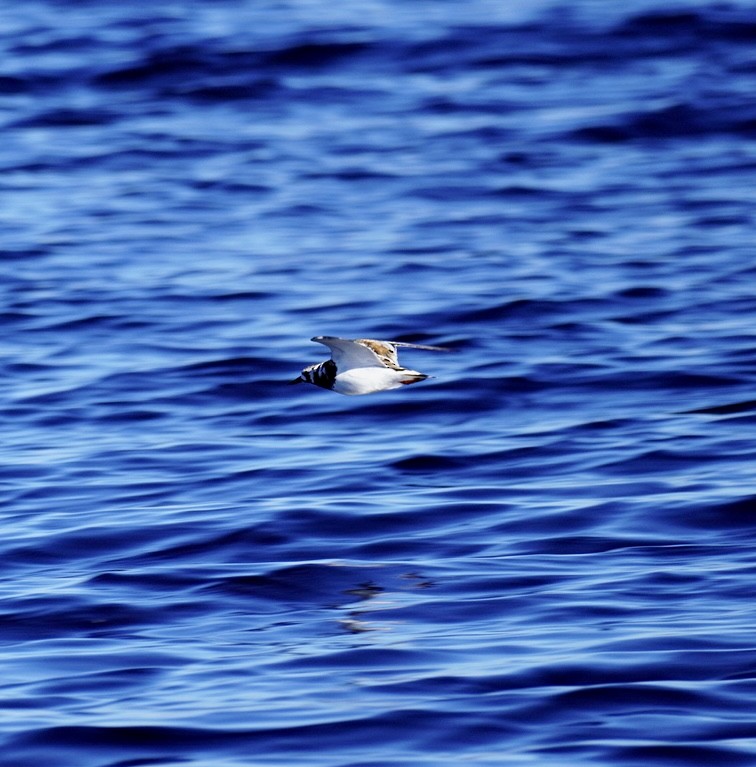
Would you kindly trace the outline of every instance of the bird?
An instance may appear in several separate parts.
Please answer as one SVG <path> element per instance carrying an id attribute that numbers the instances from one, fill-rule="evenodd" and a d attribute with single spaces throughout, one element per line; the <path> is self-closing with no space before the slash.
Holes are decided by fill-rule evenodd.
<path id="1" fill-rule="evenodd" d="M 427 379 L 428 375 L 401 366 L 398 361 L 397 347 L 449 352 L 448 348 L 393 341 L 384 341 L 369 339 L 347 339 L 330 336 L 317 336 L 310 339 L 331 349 L 331 359 L 305 367 L 299 377 L 288 383 L 292 384 L 307 383 L 342 394 L 353 396 L 400 388 Z"/>

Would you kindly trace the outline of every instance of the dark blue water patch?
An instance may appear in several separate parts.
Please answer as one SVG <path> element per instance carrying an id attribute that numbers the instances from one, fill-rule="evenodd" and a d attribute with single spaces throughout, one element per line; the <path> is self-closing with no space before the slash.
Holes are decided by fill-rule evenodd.
<path id="1" fill-rule="evenodd" d="M 43 257 L 49 255 L 49 251 L 43 248 L 27 247 L 29 248 L 4 248 L 0 249 L 0 259 L 4 261 L 34 259 Z"/>
<path id="2" fill-rule="evenodd" d="M 0 77 L 0 93 L 4 95 L 23 93 L 26 90 L 27 82 L 24 78 L 14 76 L 4 75 Z"/>
<path id="3" fill-rule="evenodd" d="M 595 732 L 595 724 L 576 731 L 576 739 L 586 744 L 584 747 L 576 746 L 565 749 L 561 754 L 568 753 L 573 760 L 581 757 L 605 761 L 631 764 L 672 765 L 679 767 L 683 765 L 715 765 L 732 763 L 738 765 L 748 764 L 752 757 L 729 747 L 724 746 L 680 745 L 667 747 L 651 745 L 604 747 L 592 747 L 591 731 Z M 544 748 L 541 752 L 545 759 L 550 752 L 557 756 L 559 748 Z M 639 721 L 635 723 L 636 728 L 642 726 L 644 717 L 638 717 Z"/>
<path id="4" fill-rule="evenodd" d="M 690 10 L 644 13 L 624 19 L 615 26 L 602 25 L 600 16 L 595 16 L 590 22 L 584 17 L 579 20 L 563 15 L 546 17 L 539 23 L 501 27 L 491 26 L 482 40 L 479 27 L 459 25 L 449 30 L 447 40 L 426 42 L 415 46 L 409 54 L 419 71 L 442 71 L 453 61 L 472 67 L 499 69 L 517 66 L 551 66 L 555 67 L 597 65 L 609 66 L 653 56 L 688 55 L 697 47 L 711 45 L 717 42 L 747 44 L 754 36 L 753 20 L 747 12 L 721 8 L 722 14 Z M 522 45 L 523 38 L 536 42 Z M 446 55 L 448 51 L 454 51 L 454 58 Z M 577 51 L 582 52 L 582 59 L 576 55 Z"/>
<path id="5" fill-rule="evenodd" d="M 471 459 L 462 457 L 446 456 L 437 455 L 433 456 L 426 455 L 424 456 L 416 456 L 400 460 L 394 464 L 394 468 L 404 472 L 448 471 L 463 468 L 469 464 Z"/>
<path id="6" fill-rule="evenodd" d="M 680 522 L 685 525 L 705 530 L 716 531 L 740 531 L 747 533 L 756 523 L 756 497 L 743 497 L 711 505 L 698 507 L 694 506 L 677 515 Z"/>
<path id="7" fill-rule="evenodd" d="M 156 618 L 154 610 L 114 603 L 89 604 L 83 600 L 52 598 L 41 598 L 18 603 L 13 611 L 5 611 L 2 615 L 2 641 L 37 641 L 57 637 L 116 637 L 127 638 L 140 627 L 152 624 Z"/>
<path id="8" fill-rule="evenodd" d="M 9 744 L 8 759 L 15 759 L 18 765 L 33 764 L 32 760 L 58 759 L 60 764 L 75 764 L 81 753 L 91 752 L 93 761 L 87 761 L 86 764 L 102 764 L 101 758 L 106 758 L 109 765 L 123 764 L 125 754 L 141 755 L 140 758 L 125 760 L 126 764 L 151 762 L 154 754 L 165 754 L 167 750 L 172 754 L 171 761 L 179 758 L 183 749 L 191 746 L 211 749 L 223 736 L 188 728 L 177 728 L 147 726 L 143 727 L 70 727 L 48 728 Z M 230 743 L 236 739 L 229 733 L 226 737 Z"/>
<path id="9" fill-rule="evenodd" d="M 150 568 L 147 558 L 136 557 L 127 559 L 123 558 L 113 561 L 113 570 L 104 569 L 87 583 L 96 589 L 113 592 L 119 591 L 123 594 L 132 593 L 152 594 L 174 592 L 177 601 L 181 601 L 181 592 L 190 591 L 206 585 L 204 574 L 197 572 Z M 202 606 L 195 602 L 196 609 L 201 610 Z"/>
<path id="10" fill-rule="evenodd" d="M 616 748 L 612 754 L 607 754 L 608 758 L 624 760 L 629 764 L 695 765 L 719 765 L 723 764 L 748 765 L 752 760 L 752 756 L 740 753 L 732 748 L 695 745 L 661 746 L 654 745 L 647 746 L 636 746 Z"/>
<path id="11" fill-rule="evenodd" d="M 365 593 L 371 599 L 382 591 L 380 587 L 372 585 L 369 580 L 355 581 L 355 569 L 337 564 L 311 564 L 281 568 L 259 575 L 241 575 L 218 578 L 207 585 L 205 591 L 218 597 L 246 597 L 274 602 L 278 608 L 300 603 L 330 605 L 336 602 L 353 602 L 355 596 Z M 356 573 L 367 578 L 370 572 Z"/>
<path id="12" fill-rule="evenodd" d="M 143 551 L 118 560 L 119 564 L 132 567 L 151 566 L 157 563 L 194 563 L 210 557 L 219 561 L 236 561 L 244 558 L 252 553 L 259 554 L 265 551 L 277 551 L 291 540 L 289 531 L 283 526 L 277 527 L 270 523 L 263 523 L 251 527 L 218 532 L 195 530 L 189 525 L 181 525 L 174 535 L 151 535 L 149 539 L 149 547 L 145 546 Z M 200 579 L 196 584 L 200 585 L 205 582 Z"/>
<path id="13" fill-rule="evenodd" d="M 683 411 L 686 413 L 708 415 L 731 415 L 745 413 L 749 413 L 756 410 L 756 400 L 746 400 L 741 402 L 735 402 L 719 405 L 714 405 L 706 407 L 698 408 L 688 411 Z"/>
<path id="14" fill-rule="evenodd" d="M 449 716 L 432 711 L 411 709 L 391 715 L 355 718 L 341 726 L 325 723 L 265 729 L 219 729 L 159 726 L 127 727 L 49 727 L 32 736 L 18 739 L 10 744 L 6 756 L 17 759 L 16 764 L 27 766 L 26 756 L 31 755 L 39 761 L 58 754 L 59 764 L 75 764 L 68 759 L 83 751 L 107 758 L 109 765 L 123 764 L 123 755 L 130 754 L 136 760 L 168 753 L 175 760 L 183 761 L 188 752 L 210 758 L 247 758 L 250 752 L 263 748 L 282 753 L 298 753 L 305 759 L 308 751 L 300 744 L 317 740 L 321 748 L 328 750 L 346 746 L 346 753 L 353 752 L 353 758 L 368 757 L 373 748 L 356 744 L 373 742 L 383 733 L 392 732 L 394 741 L 407 745 L 421 753 L 424 739 L 418 734 L 426 731 L 434 718 L 446 720 Z"/>
<path id="15" fill-rule="evenodd" d="M 658 683 L 642 683 L 638 684 L 599 684 L 550 695 L 541 705 L 535 704 L 529 715 L 535 718 L 557 721 L 568 711 L 577 716 L 583 713 L 587 718 L 599 712 L 603 720 L 611 719 L 615 712 L 627 719 L 649 715 L 653 712 L 660 717 L 669 716 L 671 720 L 681 709 L 694 708 L 722 709 L 718 696 L 688 689 L 678 689 Z M 684 740 L 686 736 L 695 738 L 700 732 L 700 723 L 695 723 L 687 733 L 678 732 L 678 737 Z"/>
<path id="16" fill-rule="evenodd" d="M 156 420 L 165 417 L 166 413 L 155 410 L 142 409 L 126 409 L 116 413 L 109 412 L 102 418 L 109 423 L 117 423 L 121 422 L 126 423 Z"/>
<path id="17" fill-rule="evenodd" d="M 575 137 L 579 139 L 588 139 L 608 143 L 635 140 L 658 139 L 690 139 L 715 133 L 728 133 L 751 138 L 756 132 L 756 114 L 739 114 L 736 119 L 717 111 L 715 115 L 708 109 L 699 109 L 689 104 L 681 103 L 643 114 L 627 115 L 625 119 L 610 125 L 583 127 L 575 131 Z"/>
<path id="18" fill-rule="evenodd" d="M 313 67 L 317 68 L 342 63 L 344 59 L 351 59 L 356 56 L 370 51 L 372 47 L 369 43 L 346 40 L 342 42 L 330 41 L 318 41 L 296 42 L 283 49 L 270 52 L 265 54 L 265 63 L 275 66 L 281 66 L 287 68 L 301 68 L 311 72 Z"/>
<path id="19" fill-rule="evenodd" d="M 87 527 L 82 529 L 63 530 L 57 533 L 51 533 L 40 540 L 33 539 L 16 546 L 10 545 L 5 549 L 10 562 L 22 561 L 31 564 L 52 564 L 93 557 L 100 558 L 105 554 L 112 556 L 124 549 L 128 550 L 139 545 L 139 538 L 135 535 L 125 538 L 121 526 L 98 528 Z M 55 494 L 51 491 L 50 495 L 54 498 Z M 142 537 L 147 537 L 143 532 Z"/>
<path id="20" fill-rule="evenodd" d="M 105 126 L 120 118 L 118 113 L 95 109 L 73 109 L 64 107 L 49 111 L 12 124 L 8 128 L 57 128 L 78 127 Z"/>
<path id="21" fill-rule="evenodd" d="M 559 554 L 567 556 L 571 555 L 592 554 L 637 548 L 652 544 L 655 540 L 652 534 L 645 538 L 633 538 L 621 536 L 575 535 L 553 534 L 547 537 L 541 537 L 543 531 L 540 525 L 536 525 L 532 531 L 532 537 L 520 547 L 531 553 Z M 563 522 L 555 522 L 552 528 L 564 529 L 567 525 Z"/>
<path id="22" fill-rule="evenodd" d="M 95 85 L 106 90 L 154 88 L 161 96 L 171 98 L 187 98 L 201 102 L 226 104 L 235 101 L 274 101 L 293 97 L 283 81 L 287 75 L 301 72 L 309 75 L 359 58 L 371 50 L 368 43 L 353 41 L 292 41 L 279 49 L 221 47 L 213 49 L 214 40 L 207 40 L 201 45 L 160 46 L 129 66 L 102 72 L 95 77 Z"/>
<path id="23" fill-rule="evenodd" d="M 590 667 L 566 663 L 522 673 L 507 674 L 490 682 L 492 689 L 518 689 L 534 687 L 544 689 L 564 689 L 587 690 L 579 694 L 590 696 L 590 691 L 594 686 L 651 684 L 670 679 L 689 682 L 700 682 L 726 673 L 728 669 L 737 668 L 748 662 L 748 653 L 733 651 L 720 660 L 714 669 L 689 665 L 714 660 L 714 655 L 706 652 L 656 653 L 649 657 L 641 656 L 630 662 L 622 669 L 616 668 L 612 663 L 600 660 Z"/>
<path id="24" fill-rule="evenodd" d="M 617 31 L 630 36 L 647 37 L 650 33 L 668 39 L 696 37 L 748 44 L 756 38 L 756 25 L 747 8 L 740 9 L 723 5 L 718 7 L 709 7 L 702 11 L 682 10 L 663 11 L 657 10 L 632 17 L 622 23 Z"/>

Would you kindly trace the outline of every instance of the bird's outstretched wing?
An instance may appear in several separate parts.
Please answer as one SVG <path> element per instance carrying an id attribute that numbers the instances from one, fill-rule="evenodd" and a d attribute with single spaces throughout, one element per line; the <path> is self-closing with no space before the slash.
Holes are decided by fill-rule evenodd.
<path id="1" fill-rule="evenodd" d="M 370 367 L 385 367 L 384 363 L 374 350 L 358 341 L 327 336 L 312 337 L 312 341 L 323 344 L 330 348 L 334 362 L 339 370 L 345 370 L 353 368 Z"/>
<path id="2" fill-rule="evenodd" d="M 375 352 L 386 366 L 397 369 L 402 367 L 398 360 L 398 356 L 397 347 L 436 351 L 451 351 L 442 347 L 415 344 L 406 342 L 390 341 L 381 341 L 369 339 L 360 339 L 356 342 L 367 346 Z"/>
<path id="3" fill-rule="evenodd" d="M 394 341 L 385 341 L 380 343 L 390 344 L 395 347 L 400 347 L 413 348 L 423 350 L 447 352 L 451 352 L 453 349 L 446 347 L 441 347 L 429 345 L 424 345 L 406 342 Z"/>
<path id="4" fill-rule="evenodd" d="M 337 366 L 342 369 L 358 367 L 385 367 L 397 369 L 401 368 L 398 360 L 397 347 L 410 348 L 424 350 L 449 352 L 448 348 L 404 342 L 363 339 L 349 340 L 336 337 L 318 336 L 310 340 L 327 345 L 332 350 L 332 357 Z"/>

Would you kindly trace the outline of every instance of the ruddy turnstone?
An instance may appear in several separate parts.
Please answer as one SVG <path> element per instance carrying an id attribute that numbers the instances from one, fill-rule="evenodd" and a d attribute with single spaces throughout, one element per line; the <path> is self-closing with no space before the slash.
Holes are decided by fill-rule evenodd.
<path id="1" fill-rule="evenodd" d="M 402 367 L 398 362 L 397 347 L 402 347 L 434 351 L 451 351 L 445 348 L 401 342 L 364 339 L 351 340 L 327 336 L 317 336 L 310 340 L 329 346 L 332 359 L 305 367 L 298 378 L 289 383 L 293 384 L 305 382 L 346 395 L 360 395 L 398 388 L 421 381 L 429 377 L 422 373 Z"/>

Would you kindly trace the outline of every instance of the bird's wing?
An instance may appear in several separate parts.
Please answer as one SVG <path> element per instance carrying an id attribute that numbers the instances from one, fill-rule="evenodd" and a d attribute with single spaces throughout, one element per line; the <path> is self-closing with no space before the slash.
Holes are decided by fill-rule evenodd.
<path id="1" fill-rule="evenodd" d="M 439 351 L 447 352 L 451 350 L 447 348 L 403 342 L 391 341 L 378 341 L 366 339 L 362 339 L 358 342 L 369 346 L 375 351 L 388 367 L 392 367 L 397 369 L 401 368 L 398 358 L 397 347 L 418 349 L 422 350 Z"/>
<path id="2" fill-rule="evenodd" d="M 441 347 L 429 345 L 423 345 L 405 342 L 393 341 L 385 342 L 382 343 L 390 344 L 395 347 L 402 347 L 433 351 L 449 352 L 453 349 L 446 347 Z"/>
<path id="3" fill-rule="evenodd" d="M 397 347 L 418 349 L 422 350 L 439 351 L 447 352 L 452 350 L 447 348 L 427 345 L 423 345 L 406 342 L 392 341 L 381 341 L 369 339 L 360 339 L 356 342 L 366 346 L 376 353 L 385 366 L 396 369 L 403 369 L 398 360 Z"/>
<path id="4" fill-rule="evenodd" d="M 361 341 L 358 341 L 327 336 L 318 336 L 311 339 L 312 341 L 323 344 L 330 348 L 334 362 L 339 369 L 343 370 L 362 367 L 385 367 L 385 363 L 375 351 Z"/>
<path id="5" fill-rule="evenodd" d="M 390 342 L 374 340 L 375 339 L 358 339 L 357 343 L 367 347 L 374 352 L 385 367 L 396 369 L 400 369 L 401 367 L 398 361 L 398 356 L 395 346 Z"/>

